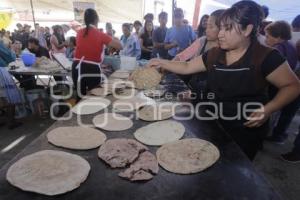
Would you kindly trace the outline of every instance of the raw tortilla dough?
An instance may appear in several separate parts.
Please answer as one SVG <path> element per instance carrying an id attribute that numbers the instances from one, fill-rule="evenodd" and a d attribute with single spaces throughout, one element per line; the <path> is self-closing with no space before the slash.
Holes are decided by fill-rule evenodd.
<path id="1" fill-rule="evenodd" d="M 103 88 L 105 88 L 110 91 L 117 91 L 121 89 L 124 89 L 126 86 L 124 82 L 118 82 L 116 83 L 104 83 L 100 86 Z"/>
<path id="2" fill-rule="evenodd" d="M 132 120 L 122 115 L 114 113 L 103 113 L 105 114 L 101 114 L 94 117 L 93 122 L 95 126 L 104 130 L 111 131 L 121 131 L 126 130 L 132 127 L 133 125 L 133 124 Z"/>
<path id="3" fill-rule="evenodd" d="M 144 91 L 145 96 L 152 98 L 159 98 L 163 96 L 166 92 L 165 90 L 149 89 Z"/>
<path id="4" fill-rule="evenodd" d="M 135 140 L 131 139 L 119 138 L 115 138 L 117 139 L 111 139 L 106 141 L 100 148 L 98 154 L 99 157 L 113 168 L 122 168 L 127 166 L 127 165 L 132 163 L 138 158 L 139 154 L 149 149 Z"/>
<path id="5" fill-rule="evenodd" d="M 95 88 L 91 90 L 90 93 L 95 96 L 106 96 L 112 94 L 112 91 L 108 89 L 104 88 Z"/>
<path id="6" fill-rule="evenodd" d="M 123 178 L 127 179 L 131 181 L 140 181 L 149 180 L 151 179 L 158 173 L 159 169 L 158 163 L 156 158 L 155 155 L 154 155 L 148 151 L 144 151 L 146 152 L 141 153 L 136 161 L 130 165 L 131 166 L 124 171 L 119 173 L 119 176 Z"/>
<path id="7" fill-rule="evenodd" d="M 78 115 L 87 115 L 96 113 L 106 108 L 111 104 L 110 100 L 104 98 L 98 97 L 94 97 L 96 98 L 90 98 L 80 101 L 76 106 L 72 108 L 72 112 Z"/>
<path id="8" fill-rule="evenodd" d="M 47 137 L 48 141 L 56 146 L 72 149 L 79 150 L 86 150 L 96 148 L 103 144 L 104 143 L 106 139 L 106 135 L 100 131 L 92 128 L 81 127 L 77 126 L 78 127 L 61 127 L 51 130 L 47 135 Z"/>
<path id="9" fill-rule="evenodd" d="M 15 163 L 9 168 L 7 172 L 6 177 L 9 183 L 25 191 L 29 191 L 47 195 L 51 196 L 65 193 L 73 190 L 79 187 L 81 183 L 85 181 L 88 176 L 90 170 L 90 166 L 88 162 L 84 159 L 79 156 L 61 151 L 45 150 L 46 151 L 41 151 L 22 158 Z"/>
<path id="10" fill-rule="evenodd" d="M 125 83 L 125 82 L 120 79 L 113 79 L 109 80 L 105 80 L 107 81 L 100 86 L 102 87 L 92 89 L 90 92 L 92 95 L 99 96 L 106 96 L 112 94 L 113 94 L 114 91 L 117 92 L 121 90 L 124 90 L 126 86 Z"/>
<path id="11" fill-rule="evenodd" d="M 185 139 L 181 140 L 171 143 L 165 145 L 159 148 L 156 153 L 158 161 L 161 166 L 168 171 L 175 173 L 182 174 L 189 174 L 201 172 L 211 166 L 219 159 L 220 155 L 219 150 L 211 143 L 207 141 L 200 139 L 192 138 L 194 139 Z"/>
<path id="12" fill-rule="evenodd" d="M 146 121 L 156 121 L 165 120 L 171 118 L 175 113 L 175 109 L 173 109 L 173 104 L 171 103 L 160 103 L 152 105 L 147 105 L 140 109 L 137 113 L 138 118 L 143 120 Z"/>
<path id="13" fill-rule="evenodd" d="M 142 143 L 148 145 L 154 146 L 158 146 L 178 140 L 183 137 L 185 130 L 184 126 L 181 123 L 174 121 L 167 120 L 167 121 L 156 122 L 143 127 L 137 130 L 134 134 L 135 138 Z"/>
<path id="14" fill-rule="evenodd" d="M 125 88 L 127 89 L 120 90 L 120 91 L 115 93 L 114 96 L 115 98 L 120 99 L 125 99 L 134 98 L 138 93 L 138 91 L 136 89 L 132 88 Z"/>
<path id="15" fill-rule="evenodd" d="M 149 100 L 138 97 L 132 97 L 134 98 L 124 99 L 120 99 L 114 102 L 113 105 L 113 109 L 117 111 L 126 111 L 128 112 L 136 110 L 142 107 L 143 106 L 147 105 L 148 101 Z"/>

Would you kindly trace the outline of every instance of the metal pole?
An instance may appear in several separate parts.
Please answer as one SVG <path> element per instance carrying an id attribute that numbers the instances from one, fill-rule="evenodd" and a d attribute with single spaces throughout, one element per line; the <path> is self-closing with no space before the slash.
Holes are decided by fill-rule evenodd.
<path id="1" fill-rule="evenodd" d="M 177 6 L 177 4 L 176 0 L 172 0 L 172 24 L 174 27 L 174 11 Z"/>
<path id="2" fill-rule="evenodd" d="M 196 0 L 195 3 L 194 14 L 193 19 L 193 23 L 192 25 L 195 30 L 197 28 L 200 14 L 200 11 L 202 0 Z"/>
<path id="3" fill-rule="evenodd" d="M 34 10 L 33 6 L 33 2 L 34 1 L 30 0 L 31 9 L 33 18 L 34 28 L 35 28 L 36 21 L 35 20 Z"/>

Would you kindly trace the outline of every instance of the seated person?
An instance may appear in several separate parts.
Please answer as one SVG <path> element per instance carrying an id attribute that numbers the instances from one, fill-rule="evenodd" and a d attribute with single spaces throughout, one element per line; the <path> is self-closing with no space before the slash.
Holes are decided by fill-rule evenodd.
<path id="1" fill-rule="evenodd" d="M 39 41 L 38 39 L 34 38 L 30 38 L 28 41 L 28 48 L 31 53 L 35 54 L 37 58 L 44 57 L 48 57 L 46 58 L 50 59 L 50 55 L 48 50 L 44 47 L 40 46 Z M 63 79 L 62 77 L 58 76 L 54 76 L 55 81 L 62 81 Z"/>
<path id="2" fill-rule="evenodd" d="M 16 57 L 15 53 L 6 47 L 5 46 L 1 41 L 0 43 L 0 67 L 4 67 L 8 66 L 8 64 L 14 61 L 15 61 Z M 27 75 L 14 75 L 16 79 L 20 82 L 20 87 L 26 89 L 24 90 L 28 90 L 34 88 L 35 84 L 35 79 L 33 76 Z"/>
<path id="3" fill-rule="evenodd" d="M 72 60 L 74 58 L 74 54 L 76 45 L 76 38 L 72 36 L 68 39 L 68 45 L 66 51 L 66 56 L 67 58 Z"/>
<path id="4" fill-rule="evenodd" d="M 8 123 L 8 127 L 9 129 L 13 129 L 18 127 L 23 124 L 21 123 L 16 121 L 15 118 L 15 108 L 17 104 L 21 104 L 22 102 L 21 94 L 20 93 L 12 78 L 8 72 L 2 67 L 0 67 L 0 79 L 1 77 L 0 84 L 0 109 L 1 113 L 0 118 L 0 126 L 2 126 Z M 5 81 L 9 79 L 8 83 Z M 3 80 L 4 76 L 6 80 Z"/>
<path id="5" fill-rule="evenodd" d="M 123 56 L 135 57 L 138 59 L 140 58 L 141 54 L 141 48 L 139 40 L 137 37 L 131 34 L 130 24 L 126 23 L 122 25 L 123 34 L 124 34 L 121 38 L 121 43 L 123 48 L 124 49 L 120 51 L 120 55 Z"/>
<path id="6" fill-rule="evenodd" d="M 4 45 L 4 43 L 0 41 L 0 67 L 4 67 L 8 66 L 8 64 L 14 61 L 15 61 L 16 57 L 14 53 Z"/>
<path id="7" fill-rule="evenodd" d="M 46 56 L 44 57 L 50 58 L 50 56 L 48 50 L 44 47 L 40 46 L 39 41 L 38 39 L 31 37 L 28 41 L 28 50 L 32 53 L 36 55 L 36 57 L 41 57 Z M 20 87 L 26 89 L 24 90 L 29 90 L 37 88 L 35 76 L 31 75 L 14 75 L 16 79 L 20 82 Z"/>
<path id="8" fill-rule="evenodd" d="M 28 50 L 32 53 L 36 55 L 36 57 L 44 57 L 42 56 L 49 58 L 50 58 L 49 51 L 44 47 L 43 47 L 39 44 L 39 40 L 35 38 L 34 39 L 33 37 L 28 40 Z"/>
<path id="9" fill-rule="evenodd" d="M 20 41 L 16 40 L 15 40 L 13 44 L 11 46 L 11 51 L 15 53 L 16 57 L 20 57 L 20 56 L 22 52 L 22 43 Z"/>

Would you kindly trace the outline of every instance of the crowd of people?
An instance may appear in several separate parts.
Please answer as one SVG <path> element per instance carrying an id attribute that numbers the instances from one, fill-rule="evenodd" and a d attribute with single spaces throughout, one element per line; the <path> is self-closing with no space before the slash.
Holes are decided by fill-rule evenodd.
<path id="1" fill-rule="evenodd" d="M 23 25 L 19 23 L 15 26 L 18 27 L 12 33 L 3 29 L 0 32 L 0 41 L 2 41 L 3 45 L 8 48 L 12 50 L 16 55 L 18 57 L 24 49 L 32 50 L 29 45 L 35 38 L 35 43 L 40 47 L 43 52 L 46 48 L 50 56 L 53 53 L 65 53 L 69 58 L 73 58 L 73 53 L 75 49 L 76 41 L 76 31 L 81 27 L 80 24 L 76 24 L 66 25 L 67 24 L 60 25 L 56 25 L 50 28 L 48 27 L 43 27 L 36 23 L 34 29 L 32 30 L 31 26 L 27 24 Z"/>
<path id="2" fill-rule="evenodd" d="M 272 134 L 267 140 L 278 143 L 283 143 L 288 137 L 286 133 L 288 127 L 300 106 L 300 84 L 295 72 L 299 68 L 300 52 L 300 14 L 290 23 L 283 21 L 267 21 L 269 11 L 267 6 L 261 6 L 252 1 L 244 0 L 234 4 L 231 8 L 224 10 L 217 10 L 209 15 L 204 15 L 200 21 L 198 29 L 194 30 L 184 18 L 184 13 L 182 9 L 176 8 L 173 14 L 173 27 L 167 28 L 168 15 L 165 11 L 158 14 L 159 26 L 154 26 L 154 15 L 149 13 L 145 15 L 143 24 L 139 21 L 121 24 L 123 35 L 119 38 L 115 37 L 115 32 L 111 23 L 106 23 L 105 30 L 98 28 L 99 17 L 96 11 L 92 9 L 87 9 L 84 14 L 84 20 L 85 26 L 75 23 L 70 25 L 57 25 L 50 28 L 40 26 L 36 23 L 33 32 L 30 26 L 17 24 L 17 29 L 12 33 L 5 31 L 1 31 L 0 45 L 1 55 L 0 59 L 1 67 L 5 66 L 26 48 L 38 57 L 44 56 L 50 58 L 53 53 L 65 53 L 68 58 L 73 59 L 72 76 L 75 88 L 80 94 L 84 95 L 100 83 L 101 64 L 104 59 L 104 54 L 127 56 L 149 60 L 148 67 L 159 66 L 167 71 L 178 74 L 186 83 L 193 93 L 206 92 L 213 92 L 215 96 L 215 102 L 224 104 L 222 113 L 231 116 L 235 116 L 237 103 L 246 104 L 250 102 L 260 103 L 264 105 L 264 115 L 257 110 L 250 115 L 250 119 L 229 120 L 220 119 L 219 123 L 232 137 L 251 160 L 255 157 L 258 150 L 262 148 L 262 143 L 269 131 L 268 123 L 269 117 L 276 114 L 277 120 L 272 120 Z M 300 162 L 300 133 L 295 142 L 295 147 L 292 152 L 281 156 L 286 160 L 292 162 Z M 29 88 L 36 84 L 33 76 L 16 77 L 21 83 L 20 87 Z M 198 102 L 208 99 L 197 99 Z M 92 73 L 93 77 L 86 77 Z M 15 102 L 11 100 L 10 105 Z"/>

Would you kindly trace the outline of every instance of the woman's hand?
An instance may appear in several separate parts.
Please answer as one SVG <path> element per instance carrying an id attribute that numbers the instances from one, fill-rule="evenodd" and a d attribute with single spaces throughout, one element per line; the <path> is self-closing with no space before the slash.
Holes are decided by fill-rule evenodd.
<path id="1" fill-rule="evenodd" d="M 154 58 L 150 60 L 146 66 L 147 67 L 154 67 L 158 68 L 162 66 L 162 60 L 157 58 Z"/>
<path id="2" fill-rule="evenodd" d="M 173 61 L 181 61 L 181 59 L 177 56 L 176 55 L 173 59 Z"/>
<path id="3" fill-rule="evenodd" d="M 263 107 L 258 109 L 253 112 L 248 118 L 248 120 L 244 125 L 249 128 L 256 128 L 261 126 L 268 120 L 272 113 L 273 112 L 268 111 L 268 110 L 265 106 Z"/>

